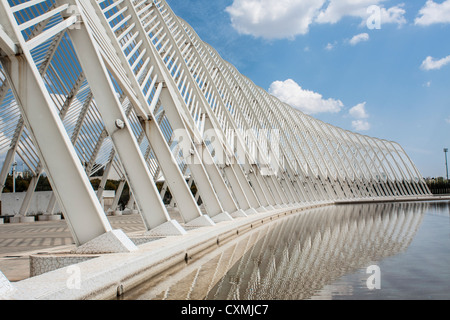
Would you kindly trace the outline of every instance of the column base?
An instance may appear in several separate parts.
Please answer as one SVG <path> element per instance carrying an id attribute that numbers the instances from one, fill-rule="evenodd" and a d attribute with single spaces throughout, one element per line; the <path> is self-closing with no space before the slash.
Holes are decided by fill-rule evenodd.
<path id="1" fill-rule="evenodd" d="M 125 215 L 128 215 L 139 214 L 139 211 L 134 209 L 127 208 L 122 212 L 124 216 Z"/>
<path id="2" fill-rule="evenodd" d="M 179 223 L 175 220 L 171 220 L 163 224 L 144 233 L 144 236 L 162 237 L 175 236 L 185 235 L 187 233 Z"/>
<path id="3" fill-rule="evenodd" d="M 80 263 L 93 259 L 97 258 L 101 255 L 74 254 L 62 253 L 58 253 L 54 253 L 46 254 L 38 254 L 29 256 L 30 262 L 30 277 L 34 277 L 59 269 L 63 268 Z"/>
<path id="4" fill-rule="evenodd" d="M 231 214 L 232 217 L 234 218 L 247 217 L 248 215 L 241 209 L 239 209 L 239 210 Z"/>
<path id="5" fill-rule="evenodd" d="M 199 227 L 214 226 L 215 224 L 213 220 L 208 216 L 207 215 L 203 215 L 185 224 L 188 227 Z"/>
<path id="6" fill-rule="evenodd" d="M 127 253 L 139 250 L 138 249 L 137 246 L 128 238 L 122 230 L 112 230 L 82 245 L 71 251 L 72 254 L 97 254 L 120 253 Z"/>
<path id="7" fill-rule="evenodd" d="M 226 221 L 230 221 L 234 220 L 232 216 L 228 213 L 227 212 L 223 212 L 211 218 L 213 222 L 217 223 L 219 222 Z"/>
<path id="8" fill-rule="evenodd" d="M 257 213 L 259 212 L 253 208 L 250 208 L 244 212 L 248 215 L 258 214 Z"/>

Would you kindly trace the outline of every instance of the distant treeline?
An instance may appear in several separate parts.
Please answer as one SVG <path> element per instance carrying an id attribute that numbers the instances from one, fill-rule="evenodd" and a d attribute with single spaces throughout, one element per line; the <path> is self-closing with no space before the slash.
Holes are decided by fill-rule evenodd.
<path id="1" fill-rule="evenodd" d="M 22 176 L 16 177 L 15 184 L 15 191 L 19 193 L 20 192 L 26 192 L 28 188 L 33 175 L 26 173 Z M 45 175 L 41 175 L 38 181 L 35 191 L 53 191 L 51 186 L 48 177 Z M 130 198 L 130 193 L 128 183 L 126 183 L 119 201 L 119 206 L 123 208 L 128 202 Z M 12 175 L 8 175 L 3 189 L 3 193 L 9 193 L 13 192 L 13 182 Z M 119 186 L 120 182 L 119 180 L 108 180 L 105 186 L 105 190 L 117 191 Z M 95 177 L 91 179 L 91 184 L 94 190 L 97 190 L 99 186 L 101 181 L 101 177 Z M 163 200 L 164 204 L 168 204 L 172 201 L 172 196 L 169 189 L 167 191 Z M 163 182 L 157 182 L 156 186 L 159 192 L 163 186 Z M 197 191 L 195 183 L 193 183 L 191 189 L 192 193 L 195 195 Z"/>
<path id="2" fill-rule="evenodd" d="M 32 178 L 31 174 L 24 174 L 24 177 L 20 176 L 16 177 L 15 184 L 15 192 L 19 193 L 27 191 L 30 184 Z M 49 181 L 48 177 L 45 175 L 41 175 L 36 186 L 35 191 L 53 191 Z M 13 186 L 13 182 L 12 175 L 8 175 L 3 189 L 3 193 L 10 193 L 14 190 Z M 123 206 L 128 202 L 129 197 L 129 193 L 128 184 L 126 184 L 123 191 L 119 204 Z M 105 186 L 105 190 L 111 190 L 116 191 L 121 181 L 108 180 Z M 91 184 L 96 191 L 101 182 L 100 178 L 96 179 L 92 179 Z"/>
<path id="3" fill-rule="evenodd" d="M 430 190 L 433 194 L 450 194 L 450 180 L 438 179 L 427 180 L 427 184 Z"/>
<path id="4" fill-rule="evenodd" d="M 32 178 L 31 174 L 24 174 L 24 176 L 17 176 L 15 180 L 15 192 L 24 192 L 28 189 L 30 182 Z M 47 176 L 42 175 L 39 179 L 35 191 L 51 191 L 52 189 L 48 180 Z M 13 180 L 12 175 L 8 175 L 3 189 L 3 193 L 8 193 L 13 192 L 14 189 L 13 184 Z"/>
<path id="5" fill-rule="evenodd" d="M 23 177 L 21 176 L 16 177 L 15 184 L 15 192 L 25 192 L 27 191 L 32 178 L 32 175 L 25 174 Z M 49 181 L 48 177 L 44 175 L 41 175 L 36 186 L 35 191 L 53 191 Z M 12 175 L 8 175 L 6 180 L 4 190 L 3 188 L 3 193 L 8 193 L 13 192 L 14 187 L 13 186 L 13 182 Z M 117 190 L 120 181 L 108 180 L 105 186 L 105 190 Z M 95 190 L 97 189 L 100 183 L 100 179 L 92 179 L 91 183 Z"/>

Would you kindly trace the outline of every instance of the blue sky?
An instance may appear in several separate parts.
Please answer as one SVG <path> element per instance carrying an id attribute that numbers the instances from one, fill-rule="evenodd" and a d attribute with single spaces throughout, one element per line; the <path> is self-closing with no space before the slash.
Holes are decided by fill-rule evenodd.
<path id="1" fill-rule="evenodd" d="M 375 0 L 167 0 L 176 14 L 188 22 L 205 42 L 213 46 L 223 58 L 236 66 L 240 72 L 251 79 L 254 83 L 301 110 L 321 120 L 339 127 L 371 136 L 395 141 L 401 144 L 425 177 L 445 176 L 445 164 L 443 148 L 450 146 L 450 0 L 417 0 L 411 1 Z"/>

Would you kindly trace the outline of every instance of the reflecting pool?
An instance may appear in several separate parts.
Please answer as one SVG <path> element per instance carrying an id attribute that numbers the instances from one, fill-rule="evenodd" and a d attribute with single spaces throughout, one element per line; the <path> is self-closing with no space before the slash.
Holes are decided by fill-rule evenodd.
<path id="1" fill-rule="evenodd" d="M 152 283 L 144 284 L 124 297 L 125 299 L 182 300 L 293 300 L 316 299 L 450 299 L 450 201 L 440 202 L 366 204 L 358 205 L 326 207 L 296 214 L 264 225 L 227 244 L 176 274 L 168 276 L 165 281 L 157 284 Z"/>

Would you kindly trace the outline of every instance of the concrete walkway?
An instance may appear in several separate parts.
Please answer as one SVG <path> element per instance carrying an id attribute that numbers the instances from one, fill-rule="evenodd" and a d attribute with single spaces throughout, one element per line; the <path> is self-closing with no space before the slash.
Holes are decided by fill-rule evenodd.
<path id="1" fill-rule="evenodd" d="M 14 282 L 29 278 L 30 274 L 29 265 L 29 256 L 32 254 L 44 253 L 49 249 L 59 248 L 64 249 L 75 247 L 72 237 L 67 224 L 65 220 L 50 222 L 41 222 L 14 224 L 4 224 L 0 225 L 0 271 L 12 282 Z M 125 233 L 130 234 L 136 232 L 143 232 L 145 228 L 140 215 L 125 215 L 123 216 L 107 216 L 114 230 L 115 229 L 122 229 Z"/>

